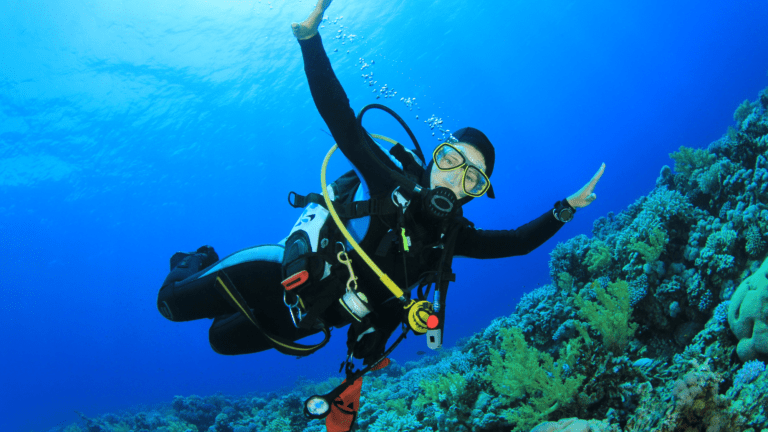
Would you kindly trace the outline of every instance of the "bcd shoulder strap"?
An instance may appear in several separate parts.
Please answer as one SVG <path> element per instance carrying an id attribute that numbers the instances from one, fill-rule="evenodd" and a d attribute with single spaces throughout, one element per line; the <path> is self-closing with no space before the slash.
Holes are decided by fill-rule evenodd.
<path id="1" fill-rule="evenodd" d="M 373 215 L 381 215 L 394 214 L 399 208 L 392 202 L 391 196 L 383 196 L 360 201 L 354 201 L 354 195 L 361 181 L 354 170 L 350 170 L 333 182 L 330 186 L 333 191 L 334 208 L 341 219 L 353 219 Z M 423 164 L 419 162 L 415 155 L 401 144 L 397 143 L 388 151 L 401 164 L 403 172 L 417 183 L 425 171 Z M 311 193 L 305 196 L 291 191 L 288 196 L 288 203 L 295 208 L 303 208 L 312 203 L 327 207 L 321 193 Z"/>

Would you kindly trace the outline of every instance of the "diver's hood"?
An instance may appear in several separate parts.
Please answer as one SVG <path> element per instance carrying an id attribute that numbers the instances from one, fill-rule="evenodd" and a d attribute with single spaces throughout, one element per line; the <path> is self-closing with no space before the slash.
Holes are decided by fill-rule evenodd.
<path id="1" fill-rule="evenodd" d="M 495 148 L 485 134 L 481 131 L 475 128 L 470 127 L 466 127 L 460 129 L 451 135 L 460 142 L 469 144 L 476 148 L 484 157 L 486 165 L 486 174 L 490 180 L 495 164 Z M 492 182 L 487 192 L 488 197 L 495 200 L 495 195 Z M 463 198 L 460 202 L 464 200 Z"/>

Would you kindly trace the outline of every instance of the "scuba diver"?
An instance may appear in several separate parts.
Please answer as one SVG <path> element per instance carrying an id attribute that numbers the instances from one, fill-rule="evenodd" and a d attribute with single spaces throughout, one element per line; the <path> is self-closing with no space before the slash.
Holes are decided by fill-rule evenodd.
<path id="1" fill-rule="evenodd" d="M 513 230 L 482 230 L 462 216 L 462 207 L 477 197 L 496 198 L 490 179 L 495 163 L 495 148 L 484 133 L 472 127 L 461 128 L 435 149 L 428 165 L 414 136 L 397 114 L 382 105 L 368 105 L 356 116 L 323 48 L 318 27 L 331 0 L 320 0 L 305 22 L 291 24 L 303 56 L 306 76 L 315 105 L 344 156 L 355 168 L 326 187 L 325 168 L 336 146 L 328 153 L 322 167 L 323 192 L 302 196 L 291 191 L 288 203 L 305 211 L 281 243 L 250 247 L 220 259 L 212 246 L 203 246 L 194 252 L 173 254 L 170 261 L 171 271 L 160 288 L 157 303 L 161 315 L 175 322 L 213 318 L 208 337 L 214 352 L 227 355 L 254 353 L 273 348 L 288 355 L 303 356 L 314 353 L 329 341 L 331 329 L 349 326 L 344 383 L 326 395 L 316 395 L 307 399 L 303 412 L 310 418 L 325 418 L 328 431 L 349 431 L 355 425 L 363 374 L 387 365 L 388 356 L 408 332 L 425 335 L 429 348 L 440 348 L 445 327 L 448 284 L 456 279 L 450 268 L 454 256 L 485 259 L 528 254 L 554 235 L 579 210 L 595 200 L 594 188 L 604 171 L 604 163 L 586 185 L 527 224 Z M 411 150 L 389 138 L 367 132 L 362 126 L 363 115 L 371 109 L 385 110 L 402 124 L 416 148 Z M 322 332 L 324 340 L 311 346 L 297 340 Z M 387 348 L 388 339 L 399 327 L 403 329 L 398 339 Z M 361 359 L 364 367 L 356 369 L 351 358 Z M 381 141 L 393 144 L 387 151 Z"/>

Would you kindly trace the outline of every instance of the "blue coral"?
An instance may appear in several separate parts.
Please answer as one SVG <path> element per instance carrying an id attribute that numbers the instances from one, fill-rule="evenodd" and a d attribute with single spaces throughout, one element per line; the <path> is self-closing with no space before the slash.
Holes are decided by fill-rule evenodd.
<path id="1" fill-rule="evenodd" d="M 720 303 L 715 309 L 713 313 L 713 317 L 718 324 L 725 324 L 727 321 L 728 308 L 730 303 L 731 302 L 727 300 Z"/>
<path id="2" fill-rule="evenodd" d="M 707 290 L 703 292 L 700 298 L 697 306 L 700 312 L 706 312 L 711 306 L 713 302 L 713 296 L 711 291 Z"/>
<path id="3" fill-rule="evenodd" d="M 765 371 L 766 365 L 762 362 L 758 360 L 753 360 L 745 363 L 736 374 L 733 381 L 734 386 L 742 386 L 753 382 L 761 374 Z"/>

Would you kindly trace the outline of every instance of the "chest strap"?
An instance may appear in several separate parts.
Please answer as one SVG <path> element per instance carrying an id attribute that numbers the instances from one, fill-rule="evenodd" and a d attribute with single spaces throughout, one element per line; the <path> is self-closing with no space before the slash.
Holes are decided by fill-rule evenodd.
<path id="1" fill-rule="evenodd" d="M 390 198 L 373 198 L 361 201 L 354 201 L 346 203 L 338 203 L 334 202 L 334 208 L 341 219 L 354 219 L 372 215 L 384 215 L 393 214 L 398 210 Z M 312 203 L 318 204 L 326 208 L 326 204 L 322 195 L 317 193 L 311 193 L 305 196 L 297 194 L 296 192 L 290 192 L 288 196 L 288 201 L 291 206 L 295 208 L 303 208 Z"/>

